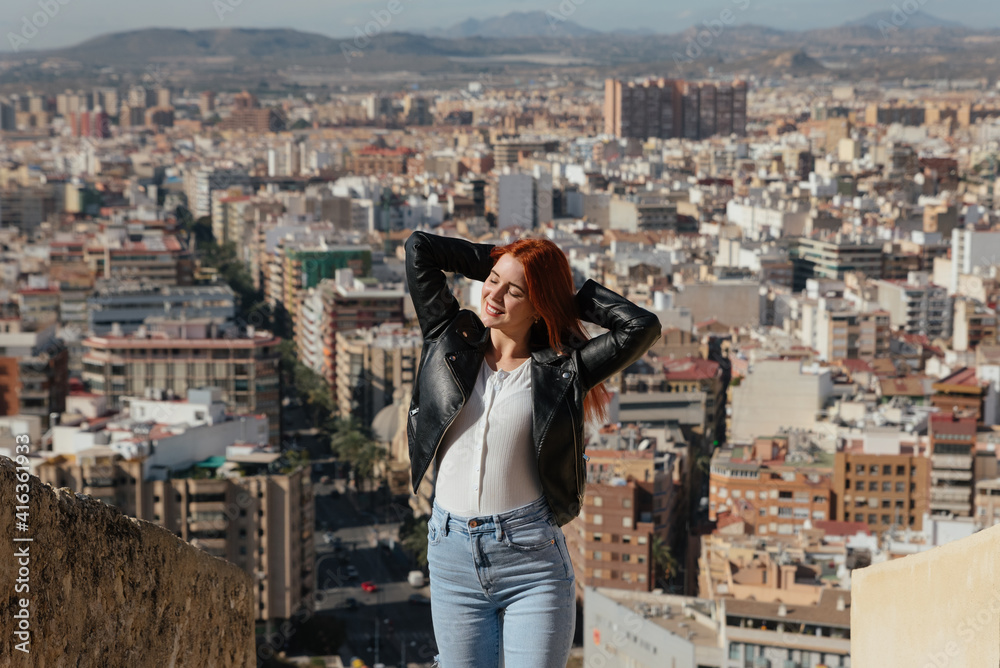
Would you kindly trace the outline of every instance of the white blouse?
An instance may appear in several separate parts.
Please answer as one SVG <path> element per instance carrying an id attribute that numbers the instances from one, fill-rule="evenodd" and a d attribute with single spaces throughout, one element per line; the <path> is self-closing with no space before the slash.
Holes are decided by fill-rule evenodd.
<path id="1" fill-rule="evenodd" d="M 528 504 L 543 496 L 532 439 L 532 403 L 530 358 L 513 371 L 494 370 L 483 360 L 472 394 L 444 436 L 437 456 L 436 501 L 444 509 L 459 516 L 473 516 L 499 514 Z"/>

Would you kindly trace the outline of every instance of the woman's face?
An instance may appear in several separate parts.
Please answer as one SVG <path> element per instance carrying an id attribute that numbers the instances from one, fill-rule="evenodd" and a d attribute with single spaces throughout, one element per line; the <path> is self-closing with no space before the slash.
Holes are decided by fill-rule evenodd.
<path id="1" fill-rule="evenodd" d="M 518 339 L 526 336 L 538 313 L 528 298 L 523 265 L 509 253 L 500 257 L 483 286 L 480 312 L 482 321 L 486 327 L 499 329 L 512 338 Z"/>

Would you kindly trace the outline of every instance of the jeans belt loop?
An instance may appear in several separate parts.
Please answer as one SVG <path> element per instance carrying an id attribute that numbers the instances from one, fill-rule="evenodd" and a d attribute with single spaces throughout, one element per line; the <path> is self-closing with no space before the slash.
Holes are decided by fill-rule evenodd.
<path id="1" fill-rule="evenodd" d="M 447 537 L 449 533 L 450 513 L 449 511 L 444 511 L 443 528 L 443 536 Z"/>
<path id="2" fill-rule="evenodd" d="M 503 529 L 499 515 L 493 515 L 493 519 L 495 526 L 495 537 L 497 541 L 502 540 L 503 534 Z"/>

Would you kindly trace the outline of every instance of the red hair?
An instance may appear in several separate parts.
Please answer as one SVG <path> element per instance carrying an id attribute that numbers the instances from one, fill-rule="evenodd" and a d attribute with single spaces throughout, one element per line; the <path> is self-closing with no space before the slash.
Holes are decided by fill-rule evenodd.
<path id="1" fill-rule="evenodd" d="M 575 299 L 576 293 L 569 264 L 563 251 L 549 239 L 520 239 L 507 245 L 494 247 L 490 254 L 495 264 L 504 254 L 509 254 L 523 265 L 528 299 L 543 319 L 532 328 L 531 337 L 534 341 L 543 340 L 550 347 L 561 352 L 568 348 L 567 341 L 574 339 L 584 341 L 589 338 L 581 323 Z M 610 396 L 603 382 L 589 390 L 584 400 L 585 419 L 605 421 L 607 414 L 606 409 Z"/>

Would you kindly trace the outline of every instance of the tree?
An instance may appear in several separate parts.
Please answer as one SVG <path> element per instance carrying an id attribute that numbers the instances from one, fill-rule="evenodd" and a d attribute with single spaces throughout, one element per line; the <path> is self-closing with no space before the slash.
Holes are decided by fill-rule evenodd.
<path id="1" fill-rule="evenodd" d="M 409 516 L 405 518 L 400 527 L 400 539 L 404 549 L 412 555 L 420 568 L 427 568 L 427 554 L 428 542 L 427 538 L 429 515 L 423 515 L 418 517 Z"/>
<path id="2" fill-rule="evenodd" d="M 677 574 L 679 567 L 677 560 L 673 556 L 670 548 L 661 536 L 654 536 L 651 546 L 650 553 L 651 559 L 654 565 L 654 579 L 660 587 L 666 589 L 668 580 Z"/>
<path id="3" fill-rule="evenodd" d="M 359 489 L 361 481 L 373 481 L 381 463 L 385 458 L 386 454 L 385 449 L 374 442 L 367 434 L 362 431 L 354 419 L 339 419 L 333 422 L 335 430 L 330 442 L 332 452 L 340 459 L 350 463 L 355 473 L 355 479 Z M 369 483 L 369 490 L 373 487 Z"/>

